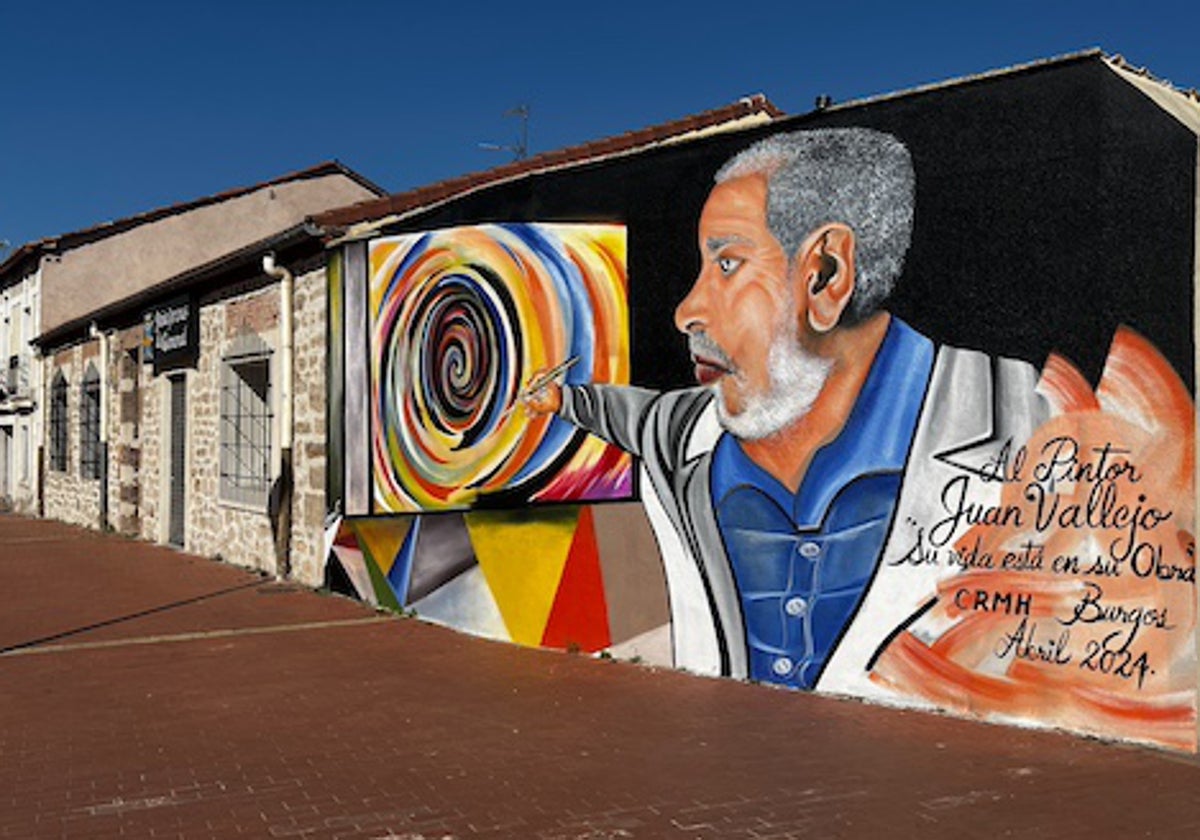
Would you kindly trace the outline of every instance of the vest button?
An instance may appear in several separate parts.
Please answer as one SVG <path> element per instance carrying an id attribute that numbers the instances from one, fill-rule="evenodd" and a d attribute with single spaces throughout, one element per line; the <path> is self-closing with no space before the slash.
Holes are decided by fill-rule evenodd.
<path id="1" fill-rule="evenodd" d="M 787 614 L 793 617 L 802 617 L 807 611 L 807 601 L 801 597 L 792 597 L 786 601 L 784 607 Z"/>

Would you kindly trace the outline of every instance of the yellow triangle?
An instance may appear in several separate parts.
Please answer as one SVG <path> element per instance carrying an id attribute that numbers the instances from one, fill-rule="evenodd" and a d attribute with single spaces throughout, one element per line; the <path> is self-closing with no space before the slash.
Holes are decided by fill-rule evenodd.
<path id="1" fill-rule="evenodd" d="M 466 514 L 465 519 L 476 557 L 513 641 L 528 646 L 540 645 L 578 523 L 580 508 L 573 506 L 498 512 L 473 512 Z"/>
<path id="2" fill-rule="evenodd" d="M 413 521 L 413 517 L 387 517 L 381 518 L 348 520 L 359 541 L 360 548 L 364 548 L 377 565 L 381 573 L 386 576 L 390 571 Z"/>

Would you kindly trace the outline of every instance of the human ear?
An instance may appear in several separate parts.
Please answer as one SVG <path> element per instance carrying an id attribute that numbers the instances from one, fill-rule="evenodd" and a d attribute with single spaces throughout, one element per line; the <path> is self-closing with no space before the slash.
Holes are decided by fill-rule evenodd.
<path id="1" fill-rule="evenodd" d="M 855 286 L 855 237 L 852 229 L 843 224 L 835 223 L 820 227 L 806 242 L 802 249 L 799 265 L 799 275 L 807 290 L 807 317 L 810 328 L 819 333 L 827 333 L 837 326 L 852 296 Z"/>

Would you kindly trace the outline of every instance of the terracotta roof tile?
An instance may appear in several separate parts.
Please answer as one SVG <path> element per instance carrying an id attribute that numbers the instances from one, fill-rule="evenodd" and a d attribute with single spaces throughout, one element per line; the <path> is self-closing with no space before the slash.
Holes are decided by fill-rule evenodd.
<path id="1" fill-rule="evenodd" d="M 726 123 L 755 116 L 773 119 L 783 116 L 782 112 L 762 94 L 756 94 L 726 106 L 673 121 L 539 154 L 527 159 L 464 175 L 382 198 L 361 202 L 315 215 L 312 220 L 321 227 L 337 229 L 402 213 L 510 179 L 566 165 L 586 162 L 601 157 L 633 150 L 647 145 L 668 141 L 689 133 L 719 126 Z"/>

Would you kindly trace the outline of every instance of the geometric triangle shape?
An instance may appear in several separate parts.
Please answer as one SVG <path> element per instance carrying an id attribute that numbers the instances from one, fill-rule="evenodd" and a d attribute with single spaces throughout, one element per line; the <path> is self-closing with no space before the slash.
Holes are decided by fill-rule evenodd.
<path id="1" fill-rule="evenodd" d="M 348 571 L 332 548 L 327 554 L 322 576 L 321 589 L 326 592 L 347 597 L 358 600 L 363 600 L 358 587 L 352 580 Z M 347 550 L 343 546 L 340 550 Z"/>
<path id="2" fill-rule="evenodd" d="M 343 519 L 339 521 L 336 531 L 333 536 L 333 545 L 349 547 L 358 550 L 359 547 L 357 537 L 351 526 L 351 522 L 347 520 Z"/>
<path id="3" fill-rule="evenodd" d="M 546 647 L 593 652 L 604 649 L 611 644 L 604 587 L 591 507 L 584 507 L 581 512 L 573 541 L 541 642 Z"/>
<path id="4" fill-rule="evenodd" d="M 476 561 L 471 539 L 461 513 L 427 514 L 421 516 L 419 530 L 411 555 L 407 558 L 410 565 L 406 594 L 406 601 L 416 602 L 475 565 Z"/>
<path id="5" fill-rule="evenodd" d="M 669 667 L 673 666 L 673 655 L 670 625 L 663 625 L 611 646 L 608 651 L 615 659 L 636 659 L 647 665 L 654 666 Z"/>
<path id="6" fill-rule="evenodd" d="M 464 516 L 476 557 L 513 641 L 526 646 L 539 646 L 573 541 L 580 508 L 572 507 L 545 507 L 508 511 L 473 511 Z"/>
<path id="7" fill-rule="evenodd" d="M 424 597 L 411 603 L 411 608 L 420 619 L 448 626 L 460 631 L 483 637 L 504 641 L 510 641 L 506 626 L 480 568 L 475 565 L 465 572 Z"/>
<path id="8" fill-rule="evenodd" d="M 415 552 L 415 546 L 420 534 L 422 519 L 418 515 L 414 520 L 386 576 L 389 583 L 399 602 L 403 606 L 407 605 L 407 596 L 412 566 L 412 559 Z"/>
<path id="9" fill-rule="evenodd" d="M 339 515 L 333 522 L 325 527 L 323 544 L 324 550 L 323 555 L 327 558 L 329 558 L 334 544 L 337 540 L 338 535 L 342 530 L 342 519 Z"/>
<path id="10" fill-rule="evenodd" d="M 378 606 L 378 601 L 361 551 L 341 544 L 334 544 L 332 554 L 337 558 L 337 565 L 341 568 L 353 587 L 359 599 L 374 606 Z"/>
<path id="11" fill-rule="evenodd" d="M 368 520 L 355 520 L 352 524 L 358 543 L 364 567 L 375 595 L 372 601 L 376 606 L 400 612 L 401 606 L 384 572 L 370 547 L 370 543 L 362 537 L 362 526 Z M 376 545 L 387 551 L 387 542 L 376 539 Z M 385 558 L 389 569 L 394 559 L 394 556 Z M 371 529 L 372 534 L 377 537 L 380 529 Z"/>
<path id="12" fill-rule="evenodd" d="M 357 534 L 360 547 L 369 552 L 382 574 L 387 575 L 391 569 L 397 554 L 407 535 L 412 522 L 412 517 L 386 517 L 382 518 L 358 519 L 352 521 L 352 526 Z"/>
<path id="13" fill-rule="evenodd" d="M 665 576 L 659 547 L 645 509 L 640 502 L 597 505 L 592 507 L 593 521 L 608 607 L 609 629 L 614 645 L 669 623 L 670 619 Z"/>

